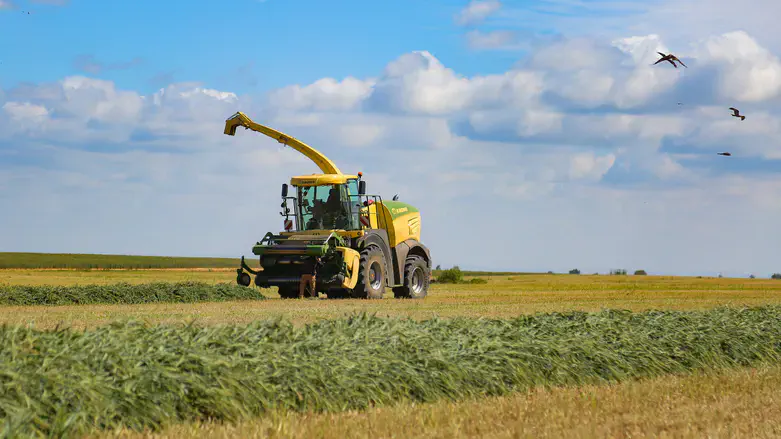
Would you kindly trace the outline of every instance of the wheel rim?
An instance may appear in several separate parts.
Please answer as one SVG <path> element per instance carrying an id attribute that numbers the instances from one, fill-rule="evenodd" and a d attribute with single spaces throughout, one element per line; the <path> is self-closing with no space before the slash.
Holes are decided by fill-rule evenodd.
<path id="1" fill-rule="evenodd" d="M 381 286 L 382 277 L 381 268 L 379 263 L 375 262 L 370 266 L 369 279 L 371 288 L 375 290 L 379 289 Z"/>
<path id="2" fill-rule="evenodd" d="M 424 287 L 424 279 L 422 270 L 418 266 L 413 272 L 411 282 L 411 288 L 414 293 L 418 294 L 422 292 Z"/>

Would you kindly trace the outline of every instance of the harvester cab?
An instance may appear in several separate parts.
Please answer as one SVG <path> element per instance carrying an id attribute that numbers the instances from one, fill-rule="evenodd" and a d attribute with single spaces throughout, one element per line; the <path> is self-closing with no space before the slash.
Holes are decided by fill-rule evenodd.
<path id="1" fill-rule="evenodd" d="M 255 270 L 248 266 L 243 258 L 237 272 L 237 283 L 246 287 L 252 283 L 261 288 L 277 287 L 281 298 L 317 297 L 320 292 L 331 298 L 382 298 L 386 287 L 391 287 L 396 298 L 422 298 L 427 295 L 432 267 L 429 249 L 420 241 L 420 212 L 412 205 L 395 200 L 386 202 L 381 196 L 366 193 L 366 182 L 359 171 L 356 175 L 343 174 L 333 162 L 318 151 L 293 137 L 254 122 L 243 113 L 238 112 L 226 120 L 224 134 L 233 136 L 240 126 L 263 134 L 308 156 L 323 173 L 291 177 L 290 184 L 282 184 L 282 200 L 283 232 L 276 233 L 268 232 L 251 250 L 259 259 L 261 269 Z"/>

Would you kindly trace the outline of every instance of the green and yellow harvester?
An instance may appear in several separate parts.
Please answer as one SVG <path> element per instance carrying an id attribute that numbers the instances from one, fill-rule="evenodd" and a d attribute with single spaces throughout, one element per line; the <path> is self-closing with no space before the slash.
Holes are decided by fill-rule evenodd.
<path id="1" fill-rule="evenodd" d="M 277 287 L 281 298 L 316 297 L 322 292 L 329 298 L 382 298 L 386 287 L 391 287 L 396 298 L 425 298 L 430 284 L 432 265 L 429 249 L 420 241 L 421 219 L 419 210 L 407 203 L 383 200 L 381 196 L 366 194 L 366 184 L 360 171 L 357 175 L 344 175 L 334 163 L 317 150 L 290 136 L 254 122 L 243 113 L 238 112 L 226 120 L 224 134 L 233 136 L 240 126 L 263 134 L 293 148 L 315 162 L 323 173 L 291 177 L 290 184 L 295 189 L 295 196 L 288 196 L 288 184 L 282 184 L 282 213 L 285 231 L 277 234 L 269 232 L 252 247 L 253 254 L 259 257 L 260 269 L 254 270 L 246 264 L 243 255 L 237 277 L 238 285 L 250 286 L 254 274 L 254 284 L 262 288 Z M 292 213 L 288 203 L 293 205 Z"/>

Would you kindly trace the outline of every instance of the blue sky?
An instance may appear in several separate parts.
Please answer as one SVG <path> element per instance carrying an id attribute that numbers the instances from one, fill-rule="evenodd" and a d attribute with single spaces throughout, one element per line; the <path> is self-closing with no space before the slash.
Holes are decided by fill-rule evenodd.
<path id="1" fill-rule="evenodd" d="M 132 2 L 111 2 L 92 0 L 74 0 L 63 6 L 18 1 L 19 11 L 4 11 L 0 16 L 0 27 L 6 36 L 0 44 L 3 61 L 2 85 L 6 87 L 22 82 L 43 82 L 82 72 L 73 66 L 77 57 L 87 55 L 108 66 L 126 64 L 139 57 L 141 62 L 128 68 L 104 70 L 99 76 L 113 81 L 121 87 L 149 92 L 162 85 L 158 79 L 169 78 L 178 82 L 195 81 L 216 89 L 229 89 L 239 92 L 259 92 L 293 83 L 308 83 L 322 77 L 369 76 L 381 70 L 389 59 L 413 50 L 427 49 L 448 65 L 466 74 L 502 72 L 511 65 L 516 57 L 464 50 L 463 32 L 451 18 L 464 6 L 458 1 L 421 1 L 368 2 L 353 0 L 326 2 L 311 0 L 279 1 L 239 0 L 228 5 L 217 2 L 172 0 L 163 2 L 144 0 Z M 34 12 L 29 16 L 22 16 L 21 9 Z"/>
<path id="2" fill-rule="evenodd" d="M 651 273 L 762 275 L 780 271 L 781 171 L 781 60 L 781 32 L 766 24 L 768 11 L 781 13 L 781 6 L 768 0 L 738 7 L 725 0 L 629 2 L 616 0 L 324 2 L 309 1 L 165 2 L 105 2 L 72 0 L 61 4 L 0 0 L 0 225 L 0 251 L 27 251 L 230 256 L 249 254 L 250 243 L 281 225 L 277 211 L 279 186 L 291 176 L 318 171 L 305 158 L 261 136 L 242 132 L 232 138 L 222 135 L 223 120 L 237 110 L 319 147 L 346 172 L 363 171 L 371 189 L 389 197 L 396 193 L 423 211 L 423 235 L 438 265 L 480 269 L 604 272 L 615 268 L 644 269 Z M 657 51 L 675 51 L 690 67 L 652 66 Z M 743 122 L 730 117 L 727 107 L 737 105 L 749 117 Z M 458 237 L 482 235 L 468 252 Z M 730 159 L 714 153 L 732 151 Z"/>

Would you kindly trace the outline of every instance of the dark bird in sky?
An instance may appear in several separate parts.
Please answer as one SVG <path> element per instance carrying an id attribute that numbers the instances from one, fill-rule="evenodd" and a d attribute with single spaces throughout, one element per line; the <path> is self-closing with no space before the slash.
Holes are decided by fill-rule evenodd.
<path id="1" fill-rule="evenodd" d="M 654 65 L 658 64 L 658 63 L 666 61 L 670 63 L 676 68 L 677 68 L 676 61 L 685 67 L 687 67 L 683 62 L 674 55 L 672 54 L 665 54 L 661 52 L 657 52 L 661 57 L 659 60 L 654 63 Z"/>
<path id="2" fill-rule="evenodd" d="M 721 152 L 716 154 L 719 154 L 717 155 L 727 156 L 731 156 L 731 153 L 727 152 Z"/>
<path id="3" fill-rule="evenodd" d="M 740 115 L 739 110 L 733 107 L 728 108 L 733 111 L 733 112 L 732 116 L 741 118 L 741 120 L 745 120 L 745 116 L 744 115 Z"/>
<path id="4" fill-rule="evenodd" d="M 397 201 L 399 197 L 397 193 L 392 199 L 393 201 Z"/>

